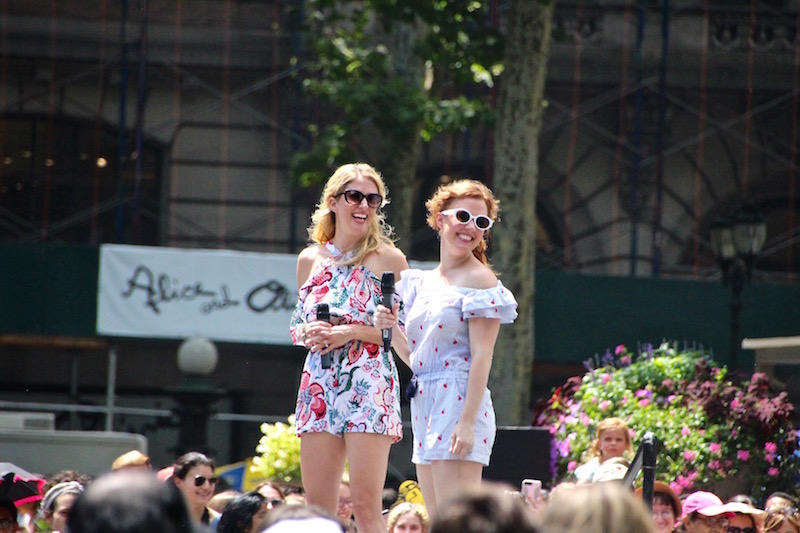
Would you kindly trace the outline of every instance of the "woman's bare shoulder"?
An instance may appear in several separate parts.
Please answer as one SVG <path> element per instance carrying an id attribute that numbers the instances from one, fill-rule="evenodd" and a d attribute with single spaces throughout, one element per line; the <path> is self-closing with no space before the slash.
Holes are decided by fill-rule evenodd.
<path id="1" fill-rule="evenodd" d="M 403 270 L 408 269 L 408 264 L 404 254 L 401 250 L 393 246 L 387 244 L 383 244 L 366 256 L 362 264 L 377 275 L 387 271 L 391 271 L 398 275 Z"/>
<path id="2" fill-rule="evenodd" d="M 476 289 L 488 289 L 493 288 L 498 284 L 498 279 L 494 272 L 486 265 L 481 263 L 471 267 L 464 277 L 466 283 L 463 285 Z"/>

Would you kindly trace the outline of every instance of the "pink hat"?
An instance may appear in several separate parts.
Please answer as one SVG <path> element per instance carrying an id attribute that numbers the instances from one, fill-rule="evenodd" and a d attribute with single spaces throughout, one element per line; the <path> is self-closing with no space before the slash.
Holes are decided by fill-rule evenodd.
<path id="1" fill-rule="evenodd" d="M 710 517 L 716 516 L 724 514 L 733 515 L 734 513 L 728 506 L 724 505 L 720 498 L 711 492 L 698 491 L 691 494 L 684 500 L 683 504 L 682 521 L 695 512 L 703 516 Z"/>

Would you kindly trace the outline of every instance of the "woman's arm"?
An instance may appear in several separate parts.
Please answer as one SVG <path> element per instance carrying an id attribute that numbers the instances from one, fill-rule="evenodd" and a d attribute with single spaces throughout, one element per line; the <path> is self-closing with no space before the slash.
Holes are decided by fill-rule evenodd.
<path id="1" fill-rule="evenodd" d="M 378 332 L 384 329 L 392 328 L 392 346 L 398 356 L 406 365 L 410 367 L 410 350 L 406 336 L 399 326 L 397 319 L 399 308 L 399 303 L 394 305 L 392 313 L 382 305 L 378 306 L 373 317 L 373 321 Z"/>
<path id="2" fill-rule="evenodd" d="M 381 330 L 369 325 L 355 324 L 330 325 L 320 323 L 310 328 L 309 336 L 313 334 L 313 338 L 322 353 L 326 353 L 351 341 L 358 340 L 375 344 L 382 345 Z M 365 266 L 374 272 L 392 271 L 395 275 L 395 279 L 399 279 L 401 271 L 408 269 L 408 264 L 404 255 L 399 249 L 388 246 L 383 247 L 365 262 Z"/>
<path id="3" fill-rule="evenodd" d="M 463 411 L 451 437 L 450 452 L 456 455 L 466 455 L 471 452 L 474 444 L 474 426 L 485 390 L 488 384 L 488 380 L 492 362 L 494 346 L 499 332 L 500 320 L 491 318 L 471 318 L 469 322 L 470 351 L 472 360 L 469 372 L 467 390 Z"/>

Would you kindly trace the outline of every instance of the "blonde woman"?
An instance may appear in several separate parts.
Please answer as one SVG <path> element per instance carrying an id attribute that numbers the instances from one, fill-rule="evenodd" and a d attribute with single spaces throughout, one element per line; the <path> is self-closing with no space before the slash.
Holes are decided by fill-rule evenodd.
<path id="1" fill-rule="evenodd" d="M 299 254 L 297 266 L 298 300 L 290 325 L 293 342 L 309 349 L 304 365 L 296 405 L 297 434 L 301 439 L 301 475 L 308 503 L 335 514 L 338 506 L 339 484 L 348 461 L 355 521 L 360 533 L 385 533 L 381 496 L 386 476 L 390 446 L 402 437 L 397 371 L 392 354 L 381 351 L 381 333 L 373 327 L 371 316 L 381 299 L 381 274 L 389 270 L 397 275 L 408 266 L 404 255 L 392 242 L 381 209 L 386 203 L 386 188 L 380 174 L 366 163 L 345 164 L 336 170 L 326 184 L 308 230 L 312 244 Z M 330 320 L 317 320 L 319 304 L 328 304 Z M 323 359 L 328 357 L 331 363 L 323 366 Z"/>
<path id="2" fill-rule="evenodd" d="M 417 476 L 427 510 L 432 516 L 436 515 L 437 505 L 455 490 L 480 485 L 483 467 L 488 465 L 496 431 L 494 410 L 487 385 L 500 324 L 513 322 L 517 315 L 514 295 L 500 282 L 488 264 L 486 254 L 488 233 L 498 217 L 498 203 L 489 189 L 482 183 L 472 180 L 459 180 L 441 186 L 426 203 L 428 225 L 438 233 L 440 244 L 440 263 L 431 271 L 411 270 L 404 272 L 398 289 L 405 307 L 400 320 L 405 326 L 405 332 L 401 331 L 393 314 L 383 306 L 377 311 L 375 321 L 379 328 L 394 327 L 393 342 L 398 354 L 409 361 L 418 388 L 411 399 L 411 419 L 414 438 L 412 460 L 417 465 Z"/>
<path id="3" fill-rule="evenodd" d="M 392 507 L 389 513 L 387 520 L 388 533 L 427 533 L 430 526 L 430 520 L 427 512 L 424 506 L 416 503 L 408 502 L 402 502 Z"/>

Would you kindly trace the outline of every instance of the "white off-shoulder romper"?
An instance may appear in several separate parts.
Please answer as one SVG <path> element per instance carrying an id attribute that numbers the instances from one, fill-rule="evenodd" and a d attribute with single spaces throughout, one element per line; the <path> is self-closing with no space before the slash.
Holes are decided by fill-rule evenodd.
<path id="1" fill-rule="evenodd" d="M 498 318 L 502 324 L 513 322 L 517 315 L 517 304 L 513 295 L 501 282 L 489 289 L 478 289 L 425 283 L 426 272 L 414 269 L 403 271 L 397 291 L 402 296 L 403 306 L 399 318 L 405 329 L 411 351 L 410 363 L 417 382 L 417 390 L 411 401 L 411 418 L 413 434 L 413 448 L 412 461 L 417 464 L 428 464 L 433 460 L 459 459 L 473 461 L 488 465 L 496 431 L 495 416 L 489 389 L 485 390 L 475 425 L 475 439 L 472 452 L 467 457 L 454 455 L 449 452 L 451 434 L 461 414 L 466 396 L 471 359 L 468 322 L 472 318 Z"/>

